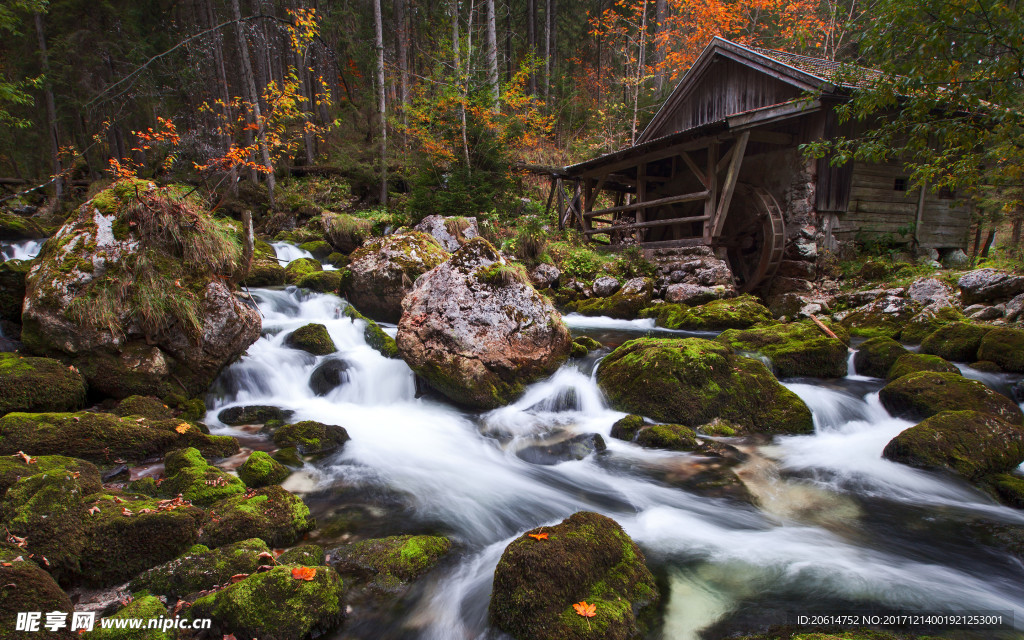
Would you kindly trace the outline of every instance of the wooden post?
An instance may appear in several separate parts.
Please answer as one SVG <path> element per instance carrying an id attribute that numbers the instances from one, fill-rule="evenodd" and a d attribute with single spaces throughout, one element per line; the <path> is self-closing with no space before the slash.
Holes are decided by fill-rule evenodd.
<path id="1" fill-rule="evenodd" d="M 721 234 L 738 178 L 741 164 L 750 135 L 749 130 L 742 133 L 733 148 L 728 170 L 722 189 L 722 193 L 715 215 L 715 223 L 711 237 L 717 237 Z"/>
<path id="2" fill-rule="evenodd" d="M 718 198 L 718 181 L 716 168 L 718 160 L 719 144 L 712 141 L 708 146 L 705 179 L 705 185 L 708 192 L 708 197 L 705 201 L 705 215 L 708 219 L 704 222 L 703 239 L 704 244 L 710 244 L 712 239 L 713 231 L 716 223 L 715 214 Z M 696 171 L 696 165 L 690 168 Z"/>
<path id="3" fill-rule="evenodd" d="M 637 193 L 638 203 L 642 204 L 647 201 L 647 162 L 643 160 L 637 169 Z M 641 207 L 636 210 L 635 219 L 637 223 L 642 223 L 646 221 L 646 213 L 645 208 Z M 638 228 L 635 232 L 635 236 L 638 243 L 642 243 L 645 235 L 645 230 Z"/>
<path id="4" fill-rule="evenodd" d="M 922 181 L 917 207 L 915 225 L 913 232 L 913 237 L 915 248 L 920 246 L 919 235 L 919 231 L 922 223 L 925 203 L 927 183 Z"/>

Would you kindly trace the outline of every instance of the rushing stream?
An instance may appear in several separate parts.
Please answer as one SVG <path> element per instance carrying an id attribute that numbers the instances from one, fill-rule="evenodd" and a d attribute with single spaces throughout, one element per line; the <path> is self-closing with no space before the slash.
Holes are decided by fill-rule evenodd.
<path id="1" fill-rule="evenodd" d="M 343 299 L 291 289 L 251 291 L 263 316 L 264 336 L 221 376 L 207 422 L 216 431 L 241 436 L 245 446 L 270 448 L 264 437 L 221 425 L 215 417 L 225 406 L 262 404 L 294 410 L 293 420 L 310 419 L 344 426 L 352 438 L 338 455 L 289 478 L 285 488 L 303 492 L 321 527 L 314 542 L 330 548 L 353 538 L 434 531 L 452 537 L 457 549 L 407 595 L 399 614 L 375 618 L 355 612 L 335 637 L 418 638 L 444 640 L 500 636 L 487 628 L 487 606 L 494 567 L 506 545 L 524 530 L 558 522 L 580 509 L 599 512 L 617 520 L 642 548 L 663 589 L 662 624 L 651 637 L 677 640 L 721 638 L 773 624 L 795 623 L 794 615 L 873 609 L 877 611 L 918 610 L 1016 612 L 1018 629 L 1024 628 L 1024 564 L 972 537 L 982 521 L 1024 525 L 1024 513 L 1000 506 L 962 481 L 888 462 L 879 456 L 886 442 L 912 423 L 890 417 L 877 400 L 881 380 L 854 376 L 831 381 L 805 379 L 784 381 L 814 412 L 814 435 L 781 437 L 760 446 L 736 442 L 748 456 L 737 470 L 758 504 L 687 490 L 685 472 L 700 461 L 696 454 L 648 450 L 609 437 L 611 425 L 624 414 L 608 409 L 592 375 L 604 350 L 566 364 L 548 380 L 535 384 L 513 405 L 483 414 L 466 412 L 432 395 L 418 397 L 415 376 L 401 360 L 387 360 L 363 342 L 361 322 L 340 317 Z M 516 453 L 537 442 L 585 432 L 603 435 L 608 451 L 579 461 L 542 465 L 525 462 Z M 567 316 L 569 327 L 611 346 L 644 334 L 693 335 L 656 330 L 650 322 Z M 312 321 L 325 324 L 339 351 L 320 358 L 283 346 L 287 333 Z M 348 362 L 348 382 L 323 396 L 315 396 L 308 382 L 315 367 L 329 357 Z M 977 638 L 1020 637 L 988 631 Z"/>

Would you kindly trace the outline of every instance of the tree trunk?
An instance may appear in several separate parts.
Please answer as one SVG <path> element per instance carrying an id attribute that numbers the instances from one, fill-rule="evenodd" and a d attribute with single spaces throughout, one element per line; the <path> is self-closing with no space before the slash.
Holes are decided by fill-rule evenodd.
<path id="1" fill-rule="evenodd" d="M 276 183 L 265 130 L 260 104 L 260 98 L 256 85 L 248 50 L 248 45 L 241 20 L 239 0 L 231 0 L 243 76 L 250 104 L 257 126 L 257 137 L 263 163 L 270 171 L 266 176 L 270 203 L 274 207 L 274 194 Z"/>
<path id="2" fill-rule="evenodd" d="M 551 76 L 552 36 L 552 12 L 554 0 L 546 0 L 544 40 L 545 38 L 544 56 L 545 54 L 544 73 L 544 100 L 548 102 L 550 95 Z"/>
<path id="3" fill-rule="evenodd" d="M 991 247 L 993 243 L 995 235 L 997 230 L 995 225 L 993 224 L 989 229 L 983 246 L 981 250 L 980 257 L 983 258 L 987 258 Z"/>
<path id="4" fill-rule="evenodd" d="M 536 4 L 537 0 L 527 0 L 527 38 L 528 52 L 530 56 L 536 56 L 538 52 L 536 26 Z M 537 95 L 537 82 L 536 73 L 531 69 L 529 80 L 529 91 L 531 95 Z"/>
<path id="5" fill-rule="evenodd" d="M 505 52 L 506 74 L 506 82 L 511 82 L 513 74 L 513 28 L 512 21 L 511 0 L 509 0 L 505 7 Z"/>
<path id="6" fill-rule="evenodd" d="M 498 102 L 500 94 L 498 71 L 497 38 L 495 0 L 486 0 L 486 35 L 487 39 L 486 50 L 486 54 L 488 70 L 488 82 L 492 98 L 492 108 L 497 112 L 499 108 Z"/>
<path id="7" fill-rule="evenodd" d="M 48 133 L 51 149 L 51 159 L 54 178 L 55 195 L 56 201 L 62 201 L 64 194 L 64 180 L 60 154 L 59 133 L 55 107 L 55 103 L 50 76 L 48 53 L 41 13 L 34 13 L 34 20 L 40 54 L 42 69 L 44 77 L 44 92 L 46 107 Z"/>
<path id="8" fill-rule="evenodd" d="M 656 12 L 654 35 L 655 39 L 655 85 L 658 92 L 662 91 L 665 80 L 665 73 L 664 64 L 666 56 L 665 51 L 666 48 L 663 35 L 666 29 L 665 22 L 667 18 L 667 0 L 656 0 L 655 8 Z"/>
<path id="9" fill-rule="evenodd" d="M 375 45 L 376 53 L 376 75 L 378 112 L 380 129 L 379 134 L 381 171 L 380 200 L 382 205 L 387 205 L 387 132 L 384 75 L 384 54 L 381 0 L 374 0 Z"/>
<path id="10" fill-rule="evenodd" d="M 644 75 L 645 67 L 646 38 L 647 22 L 647 0 L 644 0 L 642 11 L 642 16 L 641 27 L 639 33 L 639 44 L 638 61 L 636 73 L 636 80 L 634 88 L 634 101 L 633 114 L 631 128 L 631 144 L 636 144 L 636 133 L 638 122 L 638 100 Z"/>

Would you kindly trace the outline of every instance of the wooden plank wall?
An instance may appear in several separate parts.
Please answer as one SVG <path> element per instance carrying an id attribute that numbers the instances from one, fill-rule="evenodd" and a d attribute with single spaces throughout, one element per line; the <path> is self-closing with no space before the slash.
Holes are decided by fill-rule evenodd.
<path id="1" fill-rule="evenodd" d="M 900 230 L 910 230 L 916 222 L 920 192 L 917 188 L 899 192 L 894 188 L 896 178 L 908 178 L 908 173 L 900 166 L 892 164 L 880 165 L 856 162 L 853 169 L 849 205 L 847 212 L 838 214 L 839 227 L 835 234 L 840 241 L 854 241 L 859 234 L 892 234 L 898 240 L 911 240 L 911 236 L 899 236 Z M 938 194 L 926 190 L 924 210 L 918 236 L 920 246 L 928 248 L 966 247 L 970 224 L 969 210 L 958 200 L 940 198 Z"/>
<path id="2" fill-rule="evenodd" d="M 759 71 L 726 59 L 717 59 L 693 86 L 665 123 L 654 132 L 652 137 L 658 137 L 722 119 L 726 116 L 780 103 L 799 97 L 799 89 Z"/>

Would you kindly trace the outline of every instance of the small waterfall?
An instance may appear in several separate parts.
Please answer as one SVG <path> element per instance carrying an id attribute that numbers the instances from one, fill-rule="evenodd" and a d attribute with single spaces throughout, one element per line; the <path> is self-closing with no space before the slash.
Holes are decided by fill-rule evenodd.
<path id="1" fill-rule="evenodd" d="M 295 260 L 302 258 L 317 259 L 308 251 L 304 250 L 293 244 L 287 242 L 279 241 L 270 244 L 275 251 L 276 257 L 279 263 L 284 266 Z M 325 262 L 321 263 L 324 270 L 337 270 L 337 267 Z"/>
<path id="2" fill-rule="evenodd" d="M 33 260 L 40 252 L 45 239 L 29 240 L 15 242 L 0 242 L 0 261 L 15 260 Z"/>

